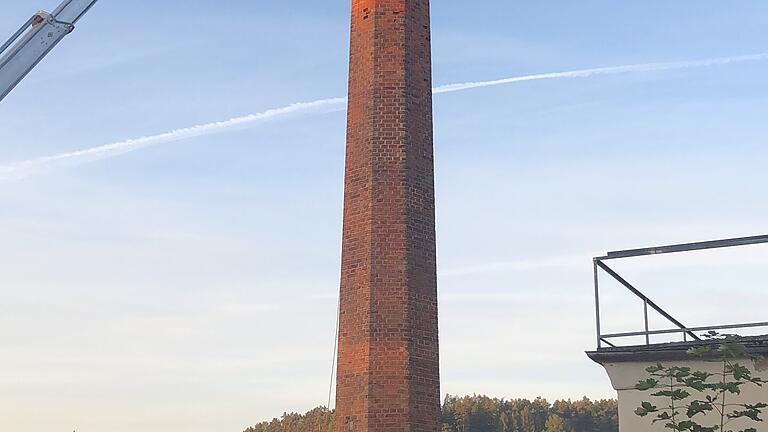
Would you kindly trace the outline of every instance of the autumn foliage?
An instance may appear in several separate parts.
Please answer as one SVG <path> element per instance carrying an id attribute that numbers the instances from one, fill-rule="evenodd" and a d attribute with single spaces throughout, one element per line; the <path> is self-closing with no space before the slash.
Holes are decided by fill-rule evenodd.
<path id="1" fill-rule="evenodd" d="M 576 401 L 566 400 L 550 403 L 540 397 L 534 400 L 518 399 L 508 400 L 476 395 L 472 396 L 458 397 L 449 395 L 445 399 L 442 409 L 442 432 L 618 432 L 618 417 L 617 402 L 613 400 L 592 401 L 586 398 Z M 268 422 L 263 422 L 249 428 L 244 432 L 333 432 L 333 412 L 321 406 L 305 414 L 287 414 Z"/>

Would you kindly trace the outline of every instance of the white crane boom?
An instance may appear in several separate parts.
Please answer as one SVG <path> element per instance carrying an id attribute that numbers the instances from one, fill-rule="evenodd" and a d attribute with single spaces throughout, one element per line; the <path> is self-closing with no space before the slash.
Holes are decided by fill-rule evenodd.
<path id="1" fill-rule="evenodd" d="M 74 30 L 75 24 L 98 0 L 65 0 L 51 13 L 43 11 L 38 12 L 23 25 L 0 49 L 0 102 L 4 99 L 10 92 L 65 36 Z"/>

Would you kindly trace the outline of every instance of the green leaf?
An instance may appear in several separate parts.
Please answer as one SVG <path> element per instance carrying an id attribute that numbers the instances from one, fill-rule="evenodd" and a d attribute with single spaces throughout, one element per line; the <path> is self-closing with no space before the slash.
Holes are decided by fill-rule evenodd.
<path id="1" fill-rule="evenodd" d="M 693 401 L 689 406 L 687 413 L 687 415 L 690 419 L 699 414 L 705 414 L 714 410 L 712 403 L 697 401 Z"/>
<path id="2" fill-rule="evenodd" d="M 746 347 L 742 343 L 738 341 L 738 338 L 729 338 L 719 346 L 718 351 L 720 354 L 727 358 L 734 358 L 747 357 Z"/>
<path id="3" fill-rule="evenodd" d="M 691 395 L 688 391 L 681 389 L 677 389 L 673 391 L 672 395 L 672 399 L 675 400 L 684 400 L 690 397 Z"/>
<path id="4" fill-rule="evenodd" d="M 669 375 L 677 379 L 678 382 L 682 382 L 683 379 L 691 375 L 691 367 L 673 367 L 668 369 Z"/>
<path id="5" fill-rule="evenodd" d="M 692 428 L 692 432 L 714 432 L 718 430 L 720 426 L 709 427 L 705 427 L 697 424 Z"/>
<path id="6" fill-rule="evenodd" d="M 635 387 L 636 390 L 643 391 L 647 391 L 653 389 L 657 387 L 659 383 L 659 381 L 652 378 L 648 378 L 650 379 L 643 380 L 639 382 L 638 383 Z"/>
<path id="7" fill-rule="evenodd" d="M 752 408 L 747 407 L 747 409 L 740 411 L 737 410 L 730 414 L 728 414 L 728 418 L 734 419 L 741 418 L 745 418 L 745 417 L 757 422 L 761 422 L 763 421 L 760 417 L 761 411 L 760 409 Z"/>
<path id="8" fill-rule="evenodd" d="M 642 402 L 640 407 L 639 407 L 635 410 L 635 414 L 639 416 L 644 417 L 651 413 L 653 413 L 658 412 L 658 408 L 649 402 Z"/>
<path id="9" fill-rule="evenodd" d="M 642 408 L 643 408 L 649 412 L 655 412 L 657 411 L 657 407 L 653 405 L 649 402 L 642 402 L 641 404 Z"/>
<path id="10" fill-rule="evenodd" d="M 722 393 L 741 394 L 741 390 L 740 387 L 745 383 L 738 381 L 734 381 L 732 382 L 724 382 L 709 384 L 706 385 L 707 388 Z"/>
<path id="11" fill-rule="evenodd" d="M 659 414 L 658 414 L 656 418 L 652 423 L 654 424 L 661 421 L 664 421 L 672 419 L 672 416 L 667 412 L 663 412 Z"/>
<path id="12" fill-rule="evenodd" d="M 733 375 L 734 379 L 739 380 L 747 379 L 745 380 L 751 380 L 751 373 L 749 369 L 737 363 L 728 366 L 725 370 Z"/>
<path id="13" fill-rule="evenodd" d="M 702 371 L 697 371 L 693 373 L 693 379 L 699 380 L 700 381 L 705 382 L 714 375 L 711 373 L 706 372 Z"/>
<path id="14" fill-rule="evenodd" d="M 711 352 L 711 351 L 710 347 L 706 346 L 698 346 L 700 347 L 696 347 L 690 348 L 687 352 L 688 354 L 694 356 L 701 357 Z"/>
<path id="15" fill-rule="evenodd" d="M 684 382 L 685 385 L 702 393 L 706 388 L 706 380 L 712 375 L 702 372 L 694 372 L 693 376 L 685 379 Z"/>

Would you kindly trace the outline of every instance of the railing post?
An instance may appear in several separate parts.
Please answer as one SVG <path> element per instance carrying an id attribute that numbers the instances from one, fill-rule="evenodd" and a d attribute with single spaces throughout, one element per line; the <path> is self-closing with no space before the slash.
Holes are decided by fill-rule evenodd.
<path id="1" fill-rule="evenodd" d="M 595 302 L 596 322 L 596 326 L 597 348 L 600 349 L 602 345 L 601 325 L 600 318 L 600 311 L 599 288 L 599 283 L 597 259 L 595 258 L 593 261 L 594 289 L 595 293 Z"/>
<path id="2" fill-rule="evenodd" d="M 644 317 L 645 331 L 646 345 L 650 345 L 649 323 L 648 306 L 648 300 L 644 298 Z"/>

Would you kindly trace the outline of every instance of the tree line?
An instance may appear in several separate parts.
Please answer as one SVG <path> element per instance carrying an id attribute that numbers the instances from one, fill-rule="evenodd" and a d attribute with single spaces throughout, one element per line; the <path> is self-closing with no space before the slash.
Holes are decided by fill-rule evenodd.
<path id="1" fill-rule="evenodd" d="M 593 401 L 587 398 L 575 401 L 561 400 L 550 403 L 544 399 L 538 398 L 534 400 L 518 399 L 508 400 L 475 395 L 460 397 L 448 395 L 445 399 L 442 409 L 442 432 L 618 432 L 618 409 L 616 400 L 603 400 Z M 305 414 L 287 413 L 281 417 L 249 427 L 245 432 L 334 432 L 333 411 L 323 407 L 318 407 Z"/>

